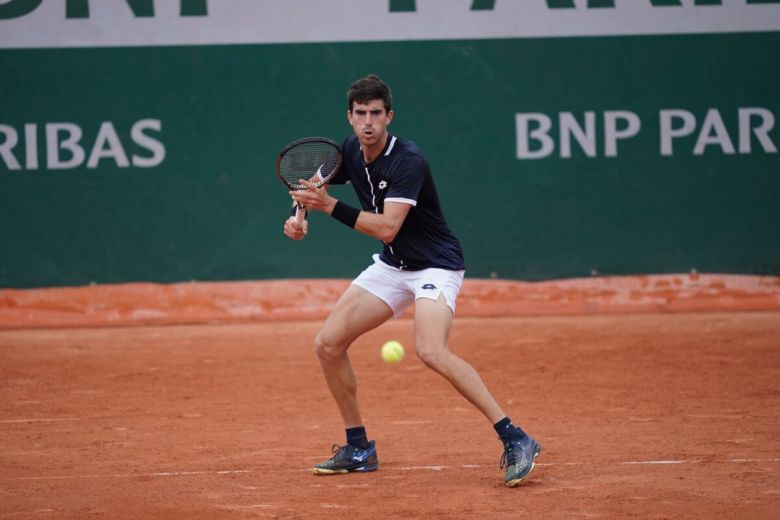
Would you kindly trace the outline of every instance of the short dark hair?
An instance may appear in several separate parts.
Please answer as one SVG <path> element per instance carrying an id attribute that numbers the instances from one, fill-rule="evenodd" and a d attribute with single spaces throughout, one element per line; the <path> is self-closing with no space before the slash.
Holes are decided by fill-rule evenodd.
<path id="1" fill-rule="evenodd" d="M 377 74 L 370 74 L 353 82 L 350 86 L 347 93 L 348 101 L 348 110 L 351 111 L 354 102 L 365 103 L 378 99 L 383 101 L 385 110 L 389 112 L 392 108 L 392 96 L 390 88 Z"/>

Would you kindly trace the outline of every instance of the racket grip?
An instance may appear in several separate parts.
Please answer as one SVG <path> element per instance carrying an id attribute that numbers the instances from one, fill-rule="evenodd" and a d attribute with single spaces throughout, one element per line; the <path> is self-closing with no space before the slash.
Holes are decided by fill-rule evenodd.
<path id="1" fill-rule="evenodd" d="M 297 205 L 295 209 L 295 218 L 297 223 L 302 225 L 304 221 L 307 213 L 305 207 L 301 205 Z"/>

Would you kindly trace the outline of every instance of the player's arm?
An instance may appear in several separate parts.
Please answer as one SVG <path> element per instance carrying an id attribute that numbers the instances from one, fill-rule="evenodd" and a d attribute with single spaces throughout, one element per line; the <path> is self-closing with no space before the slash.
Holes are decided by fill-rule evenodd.
<path id="1" fill-rule="evenodd" d="M 355 223 L 354 229 L 389 244 L 394 240 L 412 206 L 410 204 L 398 202 L 385 202 L 383 213 L 379 214 L 365 211 L 360 211 L 357 219 Z"/>
<path id="2" fill-rule="evenodd" d="M 296 202 L 304 205 L 309 210 L 321 211 L 335 218 L 348 226 L 360 232 L 388 243 L 393 241 L 411 208 L 410 204 L 395 202 L 385 202 L 383 213 L 379 214 L 360 210 L 350 206 L 330 196 L 324 188 L 312 188 L 307 190 L 295 191 L 290 194 Z"/>

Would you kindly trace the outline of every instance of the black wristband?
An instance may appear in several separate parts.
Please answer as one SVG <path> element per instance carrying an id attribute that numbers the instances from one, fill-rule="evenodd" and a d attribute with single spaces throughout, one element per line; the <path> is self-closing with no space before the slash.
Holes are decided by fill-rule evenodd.
<path id="1" fill-rule="evenodd" d="M 339 199 L 336 203 L 332 211 L 331 216 L 342 223 L 351 228 L 354 228 L 360 212 L 360 210 L 342 202 Z"/>

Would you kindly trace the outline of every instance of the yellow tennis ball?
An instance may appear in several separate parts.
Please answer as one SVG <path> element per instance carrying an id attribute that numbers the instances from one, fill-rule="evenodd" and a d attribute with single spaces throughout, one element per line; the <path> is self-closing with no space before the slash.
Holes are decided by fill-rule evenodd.
<path id="1" fill-rule="evenodd" d="M 381 358 L 387 363 L 396 363 L 402 361 L 405 355 L 404 349 L 401 343 L 395 340 L 391 340 L 384 343 L 381 349 Z"/>

